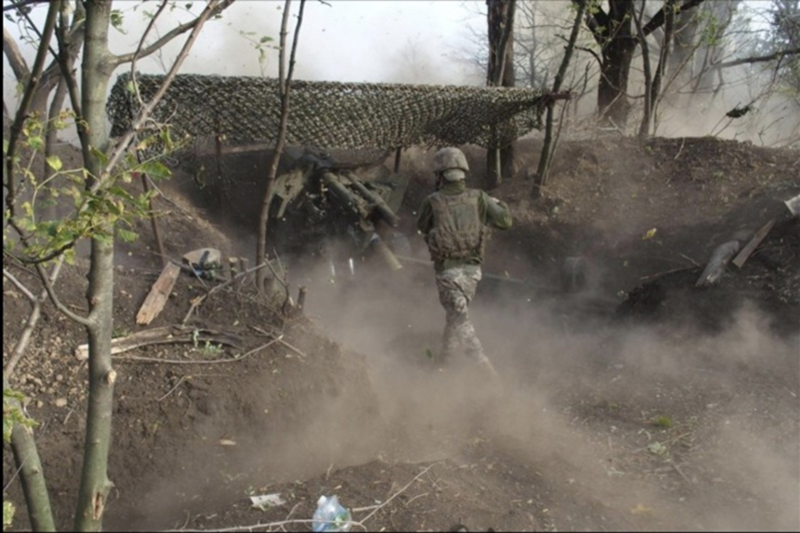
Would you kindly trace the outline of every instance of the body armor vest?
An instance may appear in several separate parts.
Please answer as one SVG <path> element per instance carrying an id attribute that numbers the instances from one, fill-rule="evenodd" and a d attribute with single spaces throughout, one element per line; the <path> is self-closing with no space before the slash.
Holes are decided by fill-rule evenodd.
<path id="1" fill-rule="evenodd" d="M 433 215 L 433 228 L 428 234 L 426 238 L 432 260 L 439 261 L 450 259 L 463 259 L 475 256 L 482 258 L 484 254 L 485 245 L 489 235 L 489 230 L 480 220 L 478 201 L 480 197 L 480 191 L 471 188 L 457 195 L 446 195 L 438 192 L 432 194 L 430 198 Z"/>

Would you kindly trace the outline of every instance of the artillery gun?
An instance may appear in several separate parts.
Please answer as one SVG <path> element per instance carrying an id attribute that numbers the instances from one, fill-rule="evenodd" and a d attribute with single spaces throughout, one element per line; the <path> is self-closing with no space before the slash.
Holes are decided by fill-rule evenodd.
<path id="1" fill-rule="evenodd" d="M 287 171 L 276 178 L 275 191 L 271 200 L 267 236 L 278 253 L 296 257 L 317 257 L 327 262 L 333 276 L 337 276 L 343 269 L 352 276 L 358 263 L 375 261 L 379 257 L 383 267 L 394 271 L 403 267 L 394 254 L 406 254 L 409 248 L 407 237 L 399 230 L 400 220 L 398 213 L 408 185 L 408 178 L 391 172 L 382 164 L 340 164 L 327 154 L 307 150 L 297 158 Z"/>

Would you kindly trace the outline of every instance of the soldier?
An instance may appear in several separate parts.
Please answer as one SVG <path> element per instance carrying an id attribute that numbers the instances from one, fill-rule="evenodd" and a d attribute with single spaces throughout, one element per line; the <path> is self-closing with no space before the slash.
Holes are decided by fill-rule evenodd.
<path id="1" fill-rule="evenodd" d="M 444 361 L 462 346 L 467 354 L 496 377 L 496 373 L 482 346 L 468 315 L 468 308 L 482 275 L 481 268 L 490 226 L 503 230 L 508 229 L 512 223 L 510 212 L 506 204 L 480 190 L 467 188 L 465 182 L 466 174 L 469 170 L 466 158 L 461 150 L 452 147 L 439 150 L 434 157 L 435 174 L 437 178 L 436 191 L 425 198 L 421 204 L 417 220 L 417 228 L 424 236 L 433 261 L 440 301 L 446 312 L 446 321 L 440 358 Z"/>

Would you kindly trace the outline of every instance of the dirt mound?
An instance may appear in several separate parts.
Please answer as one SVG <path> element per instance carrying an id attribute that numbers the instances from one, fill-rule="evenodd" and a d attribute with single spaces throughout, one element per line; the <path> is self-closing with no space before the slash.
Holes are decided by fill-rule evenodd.
<path id="1" fill-rule="evenodd" d="M 145 346 L 116 356 L 117 381 L 110 477 L 114 484 L 104 526 L 110 530 L 258 528 L 308 531 L 318 496 L 335 494 L 365 529 L 410 530 L 528 530 L 797 529 L 800 366 L 798 343 L 800 236 L 797 219 L 789 219 L 782 201 L 800 193 L 798 153 L 712 139 L 657 139 L 644 143 L 616 137 L 561 143 L 543 199 L 532 200 L 526 175 L 538 156 L 539 141 L 519 142 L 520 174 L 491 193 L 511 204 L 515 227 L 493 237 L 473 311 L 474 322 L 504 381 L 503 390 L 492 390 L 461 361 L 440 369 L 429 359 L 444 325 L 428 265 L 413 263 L 393 277 L 379 270 L 353 280 L 331 278 L 323 264 L 305 268 L 288 265 L 291 296 L 300 284 L 308 288 L 305 316 L 288 318 L 255 294 L 248 278 L 212 293 L 190 316 L 191 327 L 225 332 L 237 347 L 202 341 Z M 76 498 L 85 426 L 86 367 L 72 353 L 86 339 L 83 331 L 46 304 L 32 349 L 17 369 L 15 386 L 27 396 L 27 410 L 40 424 L 36 432 L 59 528 L 69 529 Z M 187 196 L 193 178 L 181 174 L 163 188 L 161 227 L 168 255 L 176 259 L 190 249 L 212 245 L 227 255 L 250 255 L 253 237 L 245 227 L 225 223 L 200 194 Z M 115 294 L 115 336 L 124 337 L 143 329 L 134 317 L 161 269 L 148 223 L 139 223 L 140 240 L 118 246 Z M 733 238 L 743 243 L 772 218 L 777 223 L 742 268 L 730 266 L 717 285 L 701 289 L 693 287 L 715 247 Z M 181 324 L 195 299 L 220 284 L 182 274 L 163 312 L 147 328 Z M 401 214 L 408 225 L 420 200 L 431 188 L 428 154 L 411 149 L 401 161 L 413 180 Z M 20 335 L 30 307 L 25 297 L 4 278 L 4 355 Z M 63 301 L 77 310 L 85 308 L 85 263 L 66 268 L 59 283 Z M 565 259 L 581 258 L 586 283 L 562 292 Z M 480 182 L 484 152 L 468 148 L 473 184 Z M 283 503 L 264 509 L 253 507 L 250 496 L 279 493 Z M 8 448 L 4 448 L 4 480 L 17 471 Z M 10 483 L 4 497 L 22 505 L 19 483 Z M 34 287 L 31 272 L 9 263 L 15 276 Z M 412 237 L 413 255 L 425 259 L 424 242 Z M 28 520 L 19 512 L 14 528 L 26 529 Z"/>

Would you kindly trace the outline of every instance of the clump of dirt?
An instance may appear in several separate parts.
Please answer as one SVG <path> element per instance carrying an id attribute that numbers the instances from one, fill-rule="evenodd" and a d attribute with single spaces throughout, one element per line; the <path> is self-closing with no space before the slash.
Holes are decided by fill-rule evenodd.
<path id="1" fill-rule="evenodd" d="M 145 328 L 134 317 L 162 268 L 147 221 L 138 223 L 139 241 L 118 245 L 114 316 L 116 337 L 176 324 L 225 332 L 237 347 L 201 341 L 147 346 L 116 355 L 117 382 L 109 476 L 114 483 L 104 524 L 109 530 L 258 528 L 308 531 L 318 496 L 335 494 L 365 529 L 410 530 L 797 529 L 799 405 L 800 230 L 782 202 L 800 192 L 798 153 L 706 138 L 635 140 L 609 136 L 561 143 L 543 198 L 533 199 L 528 178 L 541 144 L 535 140 L 518 142 L 519 173 L 491 193 L 510 204 L 515 225 L 490 241 L 484 280 L 472 308 L 473 321 L 504 382 L 498 391 L 462 360 L 440 368 L 432 358 L 444 323 L 428 264 L 411 262 L 395 275 L 363 264 L 354 280 L 331 277 L 324 264 L 302 269 L 287 262 L 289 287 L 278 303 L 258 297 L 249 275 L 210 293 L 222 283 L 181 274 L 162 313 Z M 76 501 L 86 413 L 86 365 L 73 355 L 86 334 L 47 303 L 32 345 L 16 371 L 12 385 L 25 394 L 28 413 L 40 423 L 35 431 L 59 528 L 69 529 Z M 227 256 L 250 255 L 252 230 L 225 219 L 191 189 L 193 177 L 178 173 L 157 202 L 167 255 L 176 260 L 188 250 L 212 245 Z M 717 284 L 700 289 L 694 286 L 715 247 L 734 239 L 744 244 L 771 219 L 774 227 L 741 268 L 730 266 Z M 400 164 L 412 182 L 400 215 L 409 230 L 419 200 L 432 189 L 428 153 L 409 149 Z M 31 306 L 23 294 L 4 277 L 4 359 L 20 335 Z M 58 283 L 61 300 L 78 312 L 85 311 L 85 259 L 65 268 Z M 282 302 L 302 285 L 308 289 L 304 314 L 282 313 Z M 479 185 L 486 154 L 468 146 L 472 185 Z M 4 266 L 27 286 L 38 287 L 31 270 L 10 262 Z M 254 508 L 251 496 L 278 493 L 283 504 Z M 582 284 L 562 284 L 567 265 L 582 265 Z M 11 480 L 17 470 L 8 447 L 4 447 L 4 479 Z M 19 483 L 8 483 L 4 497 L 24 507 Z M 414 258 L 425 259 L 424 243 L 409 231 Z M 25 530 L 28 521 L 20 511 L 13 528 Z M 208 296 L 188 317 L 193 300 Z"/>

